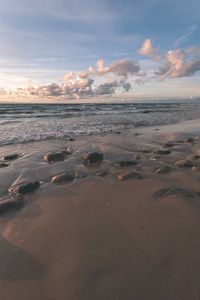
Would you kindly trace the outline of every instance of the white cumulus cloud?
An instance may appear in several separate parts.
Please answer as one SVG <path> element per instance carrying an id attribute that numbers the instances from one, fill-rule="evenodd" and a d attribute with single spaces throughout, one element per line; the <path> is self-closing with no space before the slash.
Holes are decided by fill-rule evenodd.
<path id="1" fill-rule="evenodd" d="M 159 70 L 155 72 L 154 73 L 158 76 L 160 80 L 163 80 L 168 77 L 171 78 L 186 77 L 194 75 L 196 72 L 200 70 L 200 54 L 195 51 L 195 47 L 191 49 L 188 50 L 194 50 L 196 55 L 192 58 L 189 59 L 186 53 L 183 49 L 172 50 L 168 51 L 169 52 L 164 55 L 164 61 Z"/>
<path id="2" fill-rule="evenodd" d="M 155 49 L 152 47 L 153 43 L 151 40 L 152 39 L 146 39 L 143 43 L 142 47 L 137 51 L 140 55 L 144 55 L 146 56 L 153 57 L 156 52 L 159 51 L 160 48 L 158 47 Z"/>

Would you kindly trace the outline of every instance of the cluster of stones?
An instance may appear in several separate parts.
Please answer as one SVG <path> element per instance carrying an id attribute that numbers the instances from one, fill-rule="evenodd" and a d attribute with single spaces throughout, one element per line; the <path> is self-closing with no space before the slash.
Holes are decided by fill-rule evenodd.
<path id="1" fill-rule="evenodd" d="M 4 213 L 7 209 L 11 209 L 13 208 L 18 209 L 24 205 L 24 199 L 22 195 L 29 193 L 36 190 L 40 187 L 39 181 L 34 181 L 14 186 L 9 189 L 10 197 L 0 202 L 0 213 Z M 85 178 L 87 175 L 87 173 L 83 171 L 76 171 L 74 172 L 69 172 L 63 173 L 56 175 L 51 178 L 51 183 L 57 184 L 70 182 L 77 178 Z M 89 153 L 83 157 L 83 165 L 87 167 L 92 166 L 100 166 L 103 160 L 103 154 L 95 152 Z M 154 196 L 161 199 L 166 197 L 172 194 L 181 194 L 187 197 L 193 197 L 192 194 L 183 189 L 175 188 L 171 188 L 158 191 Z M 55 153 L 51 153 L 44 156 L 44 160 L 50 164 L 61 161 L 65 160 L 66 156 L 72 153 L 69 149 L 64 151 Z M 175 166 L 182 168 L 191 168 L 197 171 L 200 171 L 200 167 L 194 167 L 192 161 L 200 159 L 200 155 L 189 155 L 187 160 L 179 160 L 175 162 Z M 118 168 L 124 168 L 132 166 L 137 166 L 136 160 L 140 159 L 140 155 L 136 154 L 133 156 L 134 160 L 124 160 L 115 162 L 115 166 Z M 131 178 L 140 179 L 144 178 L 140 174 L 132 170 L 131 170 L 118 174 L 117 177 L 120 180 L 126 180 Z M 152 152 L 159 155 L 167 155 L 171 153 L 171 149 L 142 149 L 138 151 L 142 154 L 148 153 Z M 12 154 L 3 157 L 4 162 L 0 162 L 0 168 L 8 167 L 10 165 L 6 162 L 19 158 L 19 154 Z M 164 166 L 155 170 L 156 174 L 165 174 L 171 172 L 171 168 L 168 166 Z M 103 177 L 109 174 L 109 170 L 100 170 L 93 174 L 98 177 Z M 162 143 L 162 148 L 172 148 L 174 144 L 173 142 Z M 192 138 L 188 138 L 184 141 L 180 141 L 178 142 L 192 143 L 196 141 Z M 151 158 L 154 160 L 160 159 L 162 157 L 159 156 Z M 136 170 L 140 170 L 140 166 L 133 169 Z M 200 139 L 198 136 L 197 139 Z"/>

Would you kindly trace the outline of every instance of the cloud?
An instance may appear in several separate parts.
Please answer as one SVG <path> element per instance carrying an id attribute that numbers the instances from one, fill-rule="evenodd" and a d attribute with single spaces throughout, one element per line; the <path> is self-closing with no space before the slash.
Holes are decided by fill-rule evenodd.
<path id="1" fill-rule="evenodd" d="M 8 94 L 8 92 L 2 87 L 0 87 L 0 96 L 4 96 Z"/>
<path id="2" fill-rule="evenodd" d="M 142 47 L 137 52 L 141 55 L 150 56 L 148 57 L 153 57 L 155 53 L 155 52 L 159 51 L 160 48 L 158 47 L 155 49 L 152 47 L 153 43 L 150 39 L 146 39 L 143 43 Z"/>
<path id="3" fill-rule="evenodd" d="M 166 53 L 164 57 L 164 61 L 163 64 L 158 71 L 154 72 L 159 78 L 161 80 L 163 80 L 168 77 L 169 78 L 173 78 L 186 77 L 194 75 L 196 72 L 200 70 L 200 57 L 199 53 L 194 53 L 197 54 L 197 55 L 189 60 L 188 59 L 186 52 L 182 49 L 179 49 L 175 50 L 171 50 Z M 191 49 L 194 51 L 195 49 L 196 48 Z M 191 50 L 190 48 L 189 51 Z"/>
<path id="4" fill-rule="evenodd" d="M 132 89 L 131 85 L 128 81 L 126 84 L 125 82 L 122 86 L 123 90 L 126 92 L 127 92 L 131 89 Z"/>
<path id="5" fill-rule="evenodd" d="M 90 67 L 88 71 L 79 71 L 74 74 L 73 72 L 68 73 L 63 76 L 65 82 L 59 83 L 53 83 L 46 85 L 41 85 L 38 87 L 34 87 L 31 80 L 28 81 L 24 89 L 20 88 L 15 90 L 14 94 L 20 96 L 26 95 L 40 97 L 38 98 L 58 97 L 74 99 L 83 99 L 92 97 L 96 96 L 96 97 L 104 95 L 110 96 L 115 93 L 116 89 L 123 89 L 123 92 L 128 92 L 131 88 L 131 84 L 127 80 L 128 76 L 138 72 L 140 70 L 139 66 L 135 64 L 129 59 L 124 59 L 113 63 L 106 67 L 104 67 L 104 61 L 100 59 L 97 63 L 97 71 Z M 111 81 L 100 84 L 94 85 L 95 77 L 104 75 L 109 73 L 112 73 L 116 78 Z"/>
<path id="6" fill-rule="evenodd" d="M 91 66 L 89 69 L 90 72 L 96 75 L 101 76 L 106 74 L 111 73 L 117 76 L 120 76 L 126 78 L 131 75 L 136 74 L 140 71 L 140 66 L 136 63 L 129 59 L 122 59 L 111 64 L 106 67 L 104 67 L 104 63 L 106 63 L 102 60 L 99 60 L 96 65 L 97 69 L 98 70 L 94 70 Z"/>
<path id="7" fill-rule="evenodd" d="M 192 35 L 192 33 L 196 30 L 197 26 L 193 26 L 189 28 L 189 32 L 186 34 L 182 36 L 176 41 L 174 45 L 176 46 L 174 47 L 177 47 L 179 43 L 183 41 L 191 35 Z"/>
<path id="8" fill-rule="evenodd" d="M 100 95 L 110 95 L 114 94 L 116 89 L 119 85 L 117 81 L 115 79 L 115 81 L 107 83 L 102 84 L 98 84 L 95 89 L 95 93 L 97 96 Z"/>

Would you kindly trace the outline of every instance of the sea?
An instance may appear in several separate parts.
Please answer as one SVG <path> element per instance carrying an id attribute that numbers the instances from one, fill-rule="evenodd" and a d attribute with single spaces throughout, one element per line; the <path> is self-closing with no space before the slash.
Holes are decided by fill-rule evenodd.
<path id="1" fill-rule="evenodd" d="M 0 104 L 0 146 L 38 141 L 57 138 L 60 139 L 88 135 L 96 135 L 100 134 L 120 131 L 135 128 L 139 126 L 154 126 L 171 124 L 193 119 L 200 119 L 200 103 L 129 103 L 107 104 L 104 103 L 86 104 L 12 104 Z"/>

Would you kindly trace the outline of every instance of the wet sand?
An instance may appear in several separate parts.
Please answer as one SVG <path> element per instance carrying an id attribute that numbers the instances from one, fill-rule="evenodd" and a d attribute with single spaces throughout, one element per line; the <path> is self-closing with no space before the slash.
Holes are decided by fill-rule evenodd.
<path id="1" fill-rule="evenodd" d="M 53 140 L 1 147 L 0 152 L 1 157 L 9 154 L 18 153 L 21 157 L 8 162 L 9 166 L 0 169 L 0 195 L 2 200 L 9 196 L 8 189 L 13 185 L 36 180 L 40 180 L 40 188 L 24 196 L 25 205 L 20 209 L 7 211 L 0 216 L 0 297 L 6 300 L 21 299 L 98 300 L 167 299 L 200 299 L 199 281 L 200 277 L 200 172 L 190 168 L 180 168 L 174 164 L 179 160 L 188 160 L 188 156 L 200 154 L 200 140 L 196 138 L 200 136 L 199 120 L 176 125 L 142 128 L 105 135 L 81 137 L 72 142 L 68 140 Z M 75 179 L 69 183 L 56 185 L 50 182 L 52 177 L 63 172 L 73 172 L 77 170 L 87 173 L 87 177 Z M 72 153 L 63 161 L 49 164 L 42 158 L 49 152 L 66 150 L 69 146 Z M 89 152 L 99 152 L 105 156 L 101 165 L 83 166 L 82 157 Z M 132 161 L 134 155 L 140 156 L 136 166 L 132 165 L 120 168 L 114 164 L 118 161 Z M 128 171 L 133 171 L 141 175 L 143 179 L 134 178 L 119 180 L 117 176 Z M 162 144 L 171 141 L 170 154 L 156 154 L 152 150 L 164 150 Z M 165 174 L 156 174 L 157 168 L 168 166 L 171 171 Z M 108 170 L 109 174 L 103 178 L 93 175 L 100 170 Z M 200 160 L 191 160 L 194 166 L 200 167 Z M 184 142 L 187 137 L 195 138 L 193 143 Z M 144 150 L 151 151 L 146 154 Z"/>

